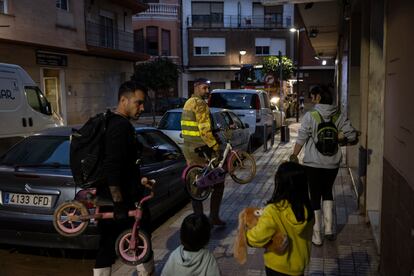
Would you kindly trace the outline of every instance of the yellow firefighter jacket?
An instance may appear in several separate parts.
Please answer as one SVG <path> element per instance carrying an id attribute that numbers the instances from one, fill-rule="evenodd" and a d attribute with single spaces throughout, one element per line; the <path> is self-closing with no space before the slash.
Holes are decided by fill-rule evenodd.
<path id="1" fill-rule="evenodd" d="M 217 141 L 213 135 L 212 131 L 209 108 L 207 104 L 201 97 L 193 95 L 190 99 L 187 100 L 183 108 L 183 111 L 181 119 L 182 134 L 184 141 L 184 147 L 185 147 L 194 151 L 195 148 L 206 145 L 210 147 L 214 150 L 218 150 L 219 148 Z"/>

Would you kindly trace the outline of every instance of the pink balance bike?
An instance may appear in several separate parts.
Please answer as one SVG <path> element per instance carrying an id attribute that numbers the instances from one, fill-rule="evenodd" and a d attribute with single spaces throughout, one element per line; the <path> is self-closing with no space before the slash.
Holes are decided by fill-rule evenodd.
<path id="1" fill-rule="evenodd" d="M 256 166 L 255 159 L 248 153 L 244 151 L 237 151 L 233 150 L 231 145 L 228 141 L 222 157 L 217 166 L 216 158 L 208 158 L 208 151 L 212 151 L 207 146 L 201 147 L 195 150 L 200 156 L 204 156 L 208 163 L 206 166 L 196 165 L 187 166 L 182 174 L 182 179 L 185 184 L 186 189 L 191 198 L 198 201 L 202 201 L 208 198 L 215 184 L 224 182 L 227 171 L 236 183 L 243 184 L 247 184 L 253 179 L 256 173 Z"/>
<path id="2" fill-rule="evenodd" d="M 54 217 L 53 224 L 58 233 L 66 237 L 74 237 L 79 235 L 84 232 L 92 220 L 95 224 L 97 220 L 106 219 L 113 219 L 114 215 L 113 212 L 99 212 L 99 206 L 107 206 L 112 203 L 107 204 L 96 201 L 96 188 L 90 188 L 78 192 L 75 197 L 75 200 L 66 202 L 58 206 L 54 213 Z M 140 202 L 135 204 L 136 209 L 128 211 L 128 216 L 136 218 L 132 228 L 124 231 L 118 237 L 115 244 L 117 254 L 123 262 L 129 265 L 136 265 L 147 261 L 151 253 L 151 241 L 148 234 L 143 231 L 140 227 L 140 223 L 143 213 L 143 204 L 154 196 L 153 187 L 156 180 L 149 180 L 144 177 L 140 182 L 152 192 L 140 200 Z"/>

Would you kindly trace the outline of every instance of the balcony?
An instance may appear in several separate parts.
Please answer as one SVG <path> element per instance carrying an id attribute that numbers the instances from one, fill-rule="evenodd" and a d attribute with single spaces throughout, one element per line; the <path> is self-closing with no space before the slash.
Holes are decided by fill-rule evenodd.
<path id="1" fill-rule="evenodd" d="M 134 19 L 146 19 L 150 17 L 161 17 L 176 18 L 178 19 L 179 10 L 179 6 L 178 4 L 174 4 L 152 3 L 148 3 L 148 9 L 134 16 Z"/>
<path id="2" fill-rule="evenodd" d="M 86 23 L 86 41 L 87 45 L 91 46 L 111 49 L 123 51 L 128 52 L 133 52 L 133 33 L 120 30 L 116 29 L 110 25 L 103 25 L 88 21 Z"/>
<path id="3" fill-rule="evenodd" d="M 287 28 L 292 26 L 292 21 L 290 16 L 283 17 L 283 14 L 271 14 L 263 16 L 243 16 L 231 15 L 214 14 L 210 15 L 193 15 L 187 17 L 187 27 L 190 28 L 258 28 L 262 29 L 283 28 Z"/>

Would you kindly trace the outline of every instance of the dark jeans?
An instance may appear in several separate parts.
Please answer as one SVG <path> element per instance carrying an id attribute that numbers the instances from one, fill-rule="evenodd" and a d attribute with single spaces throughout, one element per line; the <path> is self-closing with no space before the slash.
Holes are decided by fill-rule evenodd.
<path id="1" fill-rule="evenodd" d="M 290 276 L 287 274 L 281 273 L 273 270 L 267 267 L 265 267 L 265 271 L 267 276 Z"/>
<path id="2" fill-rule="evenodd" d="M 333 200 L 332 188 L 339 170 L 338 168 L 332 169 L 318 168 L 310 167 L 306 166 L 306 170 L 309 186 L 311 202 L 313 210 L 321 210 L 321 205 L 320 200 Z"/>
<path id="3" fill-rule="evenodd" d="M 219 183 L 214 186 L 213 189 L 211 196 L 210 203 L 210 218 L 215 219 L 219 219 L 219 212 L 224 190 L 224 183 Z M 192 200 L 192 204 L 194 213 L 201 214 L 203 214 L 203 206 L 201 201 L 198 201 Z"/>
<path id="4" fill-rule="evenodd" d="M 123 231 L 132 228 L 135 219 L 131 217 L 125 220 L 120 220 L 116 221 L 112 219 L 106 219 L 98 221 L 98 230 L 100 234 L 99 246 L 96 258 L 95 268 L 100 268 L 109 267 L 114 264 L 116 259 L 115 244 L 118 237 Z M 148 208 L 144 205 L 144 210 L 143 217 L 140 223 L 140 229 L 144 230 L 151 237 L 150 218 L 150 214 Z M 111 211 L 106 208 L 101 208 L 101 212 L 107 211 Z"/>

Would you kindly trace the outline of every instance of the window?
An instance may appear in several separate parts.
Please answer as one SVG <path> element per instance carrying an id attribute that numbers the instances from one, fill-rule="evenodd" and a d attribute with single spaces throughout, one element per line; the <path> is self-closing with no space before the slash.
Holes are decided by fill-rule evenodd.
<path id="1" fill-rule="evenodd" d="M 8 12 L 7 0 L 0 0 L 0 13 L 7 14 Z"/>
<path id="2" fill-rule="evenodd" d="M 264 7 L 265 25 L 268 27 L 278 27 L 283 25 L 283 16 L 282 18 L 283 12 L 283 5 L 277 5 L 275 6 L 266 6 Z"/>
<path id="3" fill-rule="evenodd" d="M 6 154 L 2 160 L 3 163 L 12 164 L 30 165 L 35 164 L 44 164 L 57 163 L 63 166 L 69 166 L 69 156 L 70 142 L 68 137 L 60 136 L 31 136 L 14 147 Z"/>
<path id="4" fill-rule="evenodd" d="M 137 138 L 139 142 L 142 147 L 141 152 L 142 163 L 146 165 L 150 165 L 150 164 L 164 161 L 168 161 L 171 154 L 176 155 L 181 155 L 181 151 L 178 147 L 170 138 L 163 134 L 157 131 L 146 131 L 137 133 Z"/>
<path id="5" fill-rule="evenodd" d="M 223 2 L 192 2 L 192 22 L 193 26 L 197 27 L 219 27 L 223 26 Z"/>
<path id="6" fill-rule="evenodd" d="M 63 10 L 68 11 L 69 11 L 69 0 L 56 0 L 56 7 Z"/>
<path id="7" fill-rule="evenodd" d="M 170 31 L 168 30 L 162 30 L 162 36 L 161 34 L 162 44 L 162 48 L 161 55 L 164 56 L 171 56 L 170 41 L 171 40 L 170 35 Z"/>
<path id="8" fill-rule="evenodd" d="M 26 97 L 29 105 L 35 110 L 42 113 L 47 115 L 51 115 L 52 111 L 49 103 L 38 87 L 34 86 L 26 86 L 25 89 Z"/>
<path id="9" fill-rule="evenodd" d="M 114 32 L 113 19 L 105 16 L 100 15 L 100 46 L 108 48 L 114 48 Z"/>
<path id="10" fill-rule="evenodd" d="M 159 129 L 170 130 L 181 130 L 181 112 L 167 112 L 162 118 L 159 123 L 158 126 Z"/>
<path id="11" fill-rule="evenodd" d="M 286 47 L 286 43 L 285 39 L 264 38 L 255 38 L 256 55 L 260 56 L 261 55 L 278 55 L 278 52 L 281 51 L 282 55 L 285 55 Z"/>
<path id="12" fill-rule="evenodd" d="M 256 55 L 269 55 L 269 46 L 256 46 Z"/>
<path id="13" fill-rule="evenodd" d="M 225 38 L 221 38 L 201 37 L 197 37 L 195 38 L 194 39 L 194 56 L 224 56 L 226 51 L 225 44 Z"/>
<path id="14" fill-rule="evenodd" d="M 233 110 L 238 109 L 256 109 L 256 104 L 258 101 L 258 94 L 243 93 L 231 92 L 229 93 L 212 93 L 210 97 L 210 106 L 213 107 L 231 109 Z"/>
<path id="15" fill-rule="evenodd" d="M 158 56 L 159 55 L 158 36 L 158 27 L 152 26 L 146 28 L 146 32 L 147 48 L 147 54 L 154 56 Z"/>
<path id="16" fill-rule="evenodd" d="M 140 30 L 134 30 L 134 51 L 137 52 L 142 53 L 145 51 L 144 48 L 144 34 L 143 29 L 138 29 Z"/>

